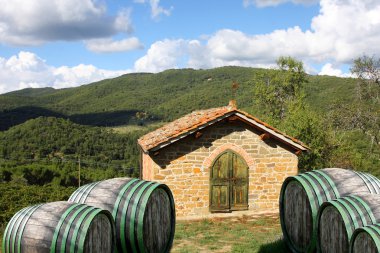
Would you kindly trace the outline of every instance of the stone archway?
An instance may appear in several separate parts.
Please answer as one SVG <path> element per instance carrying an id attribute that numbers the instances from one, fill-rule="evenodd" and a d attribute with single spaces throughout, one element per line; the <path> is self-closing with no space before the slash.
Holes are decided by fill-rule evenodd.
<path id="1" fill-rule="evenodd" d="M 252 157 L 242 148 L 234 144 L 227 143 L 218 147 L 203 161 L 201 169 L 203 171 L 208 172 L 216 158 L 222 153 L 228 150 L 230 150 L 234 152 L 243 158 L 247 164 L 250 170 L 253 170 L 255 166 L 255 163 Z"/>

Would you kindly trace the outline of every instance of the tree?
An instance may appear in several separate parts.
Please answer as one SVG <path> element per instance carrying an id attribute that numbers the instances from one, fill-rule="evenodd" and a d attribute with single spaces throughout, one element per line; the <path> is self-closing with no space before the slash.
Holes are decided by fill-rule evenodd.
<path id="1" fill-rule="evenodd" d="M 329 125 L 315 112 L 311 111 L 305 102 L 304 95 L 304 86 L 307 81 L 307 75 L 304 70 L 302 62 L 290 57 L 280 57 L 277 61 L 277 69 L 260 76 L 256 79 L 254 93 L 255 105 L 260 108 L 261 116 L 267 121 L 277 126 L 282 130 L 306 143 L 312 149 L 306 154 L 302 155 L 300 159 L 299 168 L 305 171 L 325 167 L 329 164 L 334 145 L 331 137 Z"/>
<path id="2" fill-rule="evenodd" d="M 332 156 L 336 145 L 330 125 L 319 115 L 315 112 L 311 110 L 308 106 L 303 104 L 302 106 L 296 105 L 290 106 L 287 116 L 281 123 L 279 126 L 282 130 L 307 144 L 310 148 L 310 150 L 300 156 L 298 168 L 302 171 L 306 171 L 314 169 L 318 169 L 330 166 Z"/>
<path id="3" fill-rule="evenodd" d="M 380 58 L 376 59 L 374 56 L 370 57 L 366 55 L 362 55 L 364 56 L 358 58 L 354 60 L 353 66 L 351 68 L 351 73 L 358 78 L 357 87 L 357 91 L 356 98 L 360 100 L 365 99 L 369 99 L 373 101 L 378 103 L 380 98 L 379 96 L 380 88 Z"/>
<path id="4" fill-rule="evenodd" d="M 351 116 L 348 122 L 351 127 L 358 129 L 371 138 L 371 152 L 375 145 L 380 149 L 380 58 L 371 57 L 364 55 L 356 59 L 355 59 L 350 72 L 357 77 L 357 81 L 355 99 L 354 103 L 350 107 L 350 112 Z"/>
<path id="5" fill-rule="evenodd" d="M 277 70 L 269 71 L 263 75 L 258 76 L 255 81 L 254 97 L 255 103 L 259 108 L 262 108 L 263 116 L 270 119 L 275 123 L 279 122 L 285 118 L 290 104 L 299 103 L 303 103 L 304 90 L 303 92 L 304 85 L 307 81 L 306 76 L 302 62 L 290 57 L 280 57 L 277 61 Z"/>

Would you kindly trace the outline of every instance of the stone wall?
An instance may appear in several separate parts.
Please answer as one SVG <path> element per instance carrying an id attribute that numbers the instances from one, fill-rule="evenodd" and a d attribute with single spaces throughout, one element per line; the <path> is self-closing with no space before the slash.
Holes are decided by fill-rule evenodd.
<path id="1" fill-rule="evenodd" d="M 278 211 L 278 203 L 281 185 L 286 177 L 297 174 L 298 157 L 283 144 L 270 138 L 262 142 L 259 135 L 262 133 L 241 122 L 230 122 L 226 120 L 202 130 L 202 136 L 197 138 L 193 135 L 187 137 L 159 150 L 158 154 L 143 154 L 143 179 L 157 181 L 167 184 L 173 192 L 178 217 L 184 216 L 203 215 L 209 213 L 209 192 L 210 170 L 214 160 L 222 151 L 231 150 L 243 157 L 249 167 L 248 205 L 250 210 L 274 212 Z"/>

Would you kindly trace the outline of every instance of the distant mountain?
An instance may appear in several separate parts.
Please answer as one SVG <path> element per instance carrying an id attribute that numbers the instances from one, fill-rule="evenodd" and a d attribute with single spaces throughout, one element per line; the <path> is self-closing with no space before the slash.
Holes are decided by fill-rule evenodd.
<path id="1" fill-rule="evenodd" d="M 45 87 L 47 88 L 27 88 L 20 90 L 15 91 L 7 93 L 7 95 L 9 95 L 21 97 L 37 97 L 50 94 L 55 92 L 56 91 L 55 89 L 50 87 Z"/>
<path id="2" fill-rule="evenodd" d="M 254 98 L 252 90 L 254 86 L 254 78 L 258 75 L 270 70 L 241 67 L 222 67 L 213 69 L 203 70 L 186 69 L 170 70 L 155 74 L 149 73 L 134 73 L 85 85 L 79 87 L 56 90 L 52 88 L 33 89 L 29 88 L 0 95 L 0 130 L 5 130 L 12 126 L 40 116 L 51 116 L 68 118 L 77 123 L 100 126 L 111 126 L 143 123 L 161 120 L 169 121 L 194 110 L 226 105 L 233 96 L 231 86 L 232 82 L 237 82 L 240 86 L 236 96 L 239 108 L 254 114 L 257 109 L 252 106 Z M 322 111 L 326 111 L 333 102 L 340 99 L 348 101 L 353 97 L 355 79 L 323 76 L 309 76 L 309 82 L 306 86 L 307 100 L 314 109 Z"/>

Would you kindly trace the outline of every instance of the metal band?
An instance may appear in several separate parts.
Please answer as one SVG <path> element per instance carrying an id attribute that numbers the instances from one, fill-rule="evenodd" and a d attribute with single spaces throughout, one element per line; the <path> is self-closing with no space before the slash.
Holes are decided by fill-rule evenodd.
<path id="1" fill-rule="evenodd" d="M 380 229 L 375 226 L 376 225 L 372 225 L 370 226 L 362 227 L 358 229 L 356 229 L 351 239 L 350 243 L 349 252 L 351 253 L 353 252 L 354 244 L 355 241 L 357 237 L 360 233 L 364 233 L 367 232 L 371 237 L 375 243 L 377 249 L 380 249 L 380 242 L 379 237 L 380 233 Z"/>
<path id="2" fill-rule="evenodd" d="M 88 190 L 87 189 L 91 187 L 92 183 L 90 184 L 88 184 L 81 187 L 76 190 L 73 194 L 74 195 L 75 195 L 72 199 L 70 196 L 69 201 L 80 203 L 82 202 L 78 201 L 82 198 L 83 194 L 84 193 Z"/>
<path id="3" fill-rule="evenodd" d="M 53 236 L 52 243 L 50 248 L 50 252 L 53 253 L 57 252 L 56 251 L 56 246 L 59 234 L 59 233 L 61 230 L 61 228 L 66 218 L 71 212 L 74 209 L 79 206 L 82 206 L 82 204 L 79 204 L 75 203 L 66 210 L 62 215 L 58 223 Z"/>
<path id="4" fill-rule="evenodd" d="M 81 203 L 85 203 L 86 200 L 89 195 L 95 186 L 96 186 L 103 181 L 97 181 L 99 182 L 95 182 L 91 184 L 91 187 L 87 188 L 85 193 L 83 193 L 83 194 L 79 201 Z M 82 199 L 83 196 L 83 201 Z"/>
<path id="5" fill-rule="evenodd" d="M 362 172 L 361 174 L 365 177 L 367 178 L 368 182 L 372 187 L 374 189 L 372 193 L 377 194 L 379 194 L 380 193 L 379 191 L 379 187 L 376 183 L 377 180 L 374 180 L 374 178 L 370 176 L 370 174 Z"/>
<path id="6" fill-rule="evenodd" d="M 26 207 L 17 212 L 11 219 L 6 228 L 4 232 L 2 252 L 6 253 L 10 252 L 10 238 L 12 234 L 13 227 L 19 217 L 24 214 L 27 210 L 25 210 L 30 208 L 31 207 Z"/>
<path id="7" fill-rule="evenodd" d="M 84 185 L 80 187 L 76 190 L 74 192 L 70 197 L 68 201 L 71 202 L 75 202 L 78 195 L 79 194 L 85 189 L 83 188 L 85 188 L 89 185 Z"/>
<path id="8" fill-rule="evenodd" d="M 91 210 L 92 212 L 84 222 L 83 231 L 88 231 L 90 225 L 95 216 L 98 215 L 102 210 L 98 208 L 93 208 L 95 209 Z M 86 238 L 86 234 L 85 233 L 81 233 L 79 241 L 78 249 L 78 253 L 83 253 L 84 251 L 84 243 Z M 69 252 L 73 252 L 75 251 L 71 251 Z"/>
<path id="9" fill-rule="evenodd" d="M 30 211 L 24 222 L 21 226 L 21 230 L 19 234 L 18 241 L 18 248 L 17 252 L 21 253 L 21 243 L 22 237 L 26 224 L 34 212 L 44 204 L 40 204 L 35 206 L 30 210 Z"/>
<path id="10" fill-rule="evenodd" d="M 60 252 L 66 252 L 66 244 L 67 238 L 69 234 L 71 227 L 72 226 L 74 221 L 77 217 L 79 213 L 83 211 L 84 209 L 88 208 L 88 206 L 81 204 L 81 205 L 73 214 L 70 218 L 68 222 L 67 223 L 65 230 L 62 236 L 62 241 L 61 245 Z"/>
<path id="11" fill-rule="evenodd" d="M 363 226 L 366 226 L 367 224 L 367 220 L 365 219 L 365 215 L 362 211 L 360 207 L 355 203 L 356 202 L 349 197 L 351 196 L 348 196 L 343 198 L 350 203 L 355 208 L 359 214 L 359 216 L 362 221 Z"/>
<path id="12" fill-rule="evenodd" d="M 369 191 L 369 192 L 373 194 L 375 190 L 372 184 L 369 183 L 370 179 L 369 181 L 368 177 L 366 177 L 364 173 L 359 173 L 361 172 L 352 171 L 361 178 L 367 187 Z"/>
<path id="13" fill-rule="evenodd" d="M 138 217 L 138 228 L 137 226 L 138 232 L 137 230 L 138 245 L 140 252 L 145 253 L 145 247 L 143 243 L 143 230 L 144 216 L 147 203 L 149 198 L 152 193 L 160 184 L 156 183 L 155 183 L 151 185 L 150 185 L 149 189 L 146 191 L 144 199 L 143 199 L 141 204 L 139 207 L 139 211 L 137 215 Z"/>
<path id="14" fill-rule="evenodd" d="M 321 191 L 315 183 L 308 175 L 302 174 L 300 175 L 298 175 L 307 181 L 311 186 L 311 188 L 315 193 L 316 197 L 317 195 L 318 202 L 318 206 L 319 206 L 324 202 L 321 195 L 322 194 Z"/>
<path id="15" fill-rule="evenodd" d="M 368 173 L 363 173 L 365 174 L 371 179 L 370 181 L 373 186 L 375 189 L 377 194 L 379 194 L 380 192 L 380 182 L 378 178 Z"/>
<path id="16" fill-rule="evenodd" d="M 349 239 L 351 238 L 352 234 L 353 233 L 355 229 L 359 227 L 359 224 L 356 218 L 355 217 L 354 210 L 348 205 L 346 199 L 344 198 L 340 198 L 342 199 L 336 199 L 335 201 L 340 203 L 345 209 L 345 210 L 348 214 L 350 219 L 352 222 L 350 225 L 353 223 L 353 227 L 351 226 L 352 229 L 349 234 Z"/>
<path id="17" fill-rule="evenodd" d="M 172 246 L 174 238 L 175 232 L 176 217 L 175 206 L 174 198 L 172 193 L 170 189 L 167 185 L 163 184 L 161 184 L 161 187 L 165 188 L 166 191 L 168 195 L 170 201 L 172 216 L 173 221 L 171 227 L 170 241 L 168 243 L 164 252 L 169 252 Z"/>
<path id="18" fill-rule="evenodd" d="M 355 228 L 353 226 L 350 221 L 349 221 L 351 217 L 349 219 L 348 215 L 350 215 L 349 212 L 350 211 L 345 210 L 345 206 L 339 201 L 338 200 L 340 199 L 338 199 L 330 202 L 329 203 L 337 209 L 341 215 L 345 224 L 346 228 L 349 227 L 350 229 L 349 231 L 347 228 L 348 239 L 350 239 Z M 322 215 L 322 213 L 321 211 L 319 219 Z"/>
<path id="19" fill-rule="evenodd" d="M 326 198 L 327 201 L 332 199 L 330 193 L 330 192 L 326 185 L 324 181 L 319 178 L 316 174 L 317 173 L 307 172 L 305 173 L 311 176 L 316 180 L 318 181 L 318 182 L 321 186 L 325 194 Z"/>
<path id="20" fill-rule="evenodd" d="M 15 224 L 17 226 L 13 227 L 15 230 L 14 232 L 12 228 L 12 252 L 15 253 L 16 251 L 16 235 L 18 234 L 21 224 L 23 224 L 28 220 L 30 216 L 34 211 L 34 210 L 38 208 L 40 206 L 30 206 L 24 211 L 24 215 L 20 216 L 22 218 L 17 220 Z M 7 248 L 10 249 L 10 248 L 11 247 Z"/>
<path id="21" fill-rule="evenodd" d="M 368 214 L 371 220 L 371 223 L 374 224 L 376 223 L 376 219 L 371 209 L 365 201 L 361 198 L 357 196 L 353 195 L 350 196 L 350 197 L 355 199 L 356 200 L 360 203 L 361 203 L 363 207 L 364 207 Z"/>
<path id="22" fill-rule="evenodd" d="M 307 251 L 310 251 L 315 248 L 316 243 L 317 231 L 316 227 L 317 223 L 317 219 L 318 207 L 316 206 L 316 202 L 314 196 L 310 190 L 310 189 L 306 182 L 302 178 L 298 176 L 294 176 L 294 177 L 303 187 L 306 192 L 307 196 L 308 196 L 312 214 L 313 229 L 312 234 L 311 241 Z M 294 247 L 297 249 L 295 250 L 301 251 L 298 247 Z"/>
<path id="23" fill-rule="evenodd" d="M 336 187 L 335 183 L 333 181 L 328 174 L 320 170 L 315 170 L 314 172 L 319 174 L 324 178 L 327 180 L 335 195 L 335 198 L 339 198 L 340 196 L 340 194 Z"/>
<path id="24" fill-rule="evenodd" d="M 112 215 L 116 222 L 117 215 L 117 212 L 122 199 L 123 198 L 125 193 L 128 189 L 134 182 L 138 181 L 138 179 L 132 179 L 126 183 L 120 191 L 116 200 L 112 214 Z"/>
<path id="25" fill-rule="evenodd" d="M 126 215 L 129 207 L 129 203 L 134 192 L 139 186 L 145 182 L 145 181 L 140 180 L 137 184 L 136 183 L 133 187 L 126 198 L 126 200 L 123 206 L 122 210 L 123 210 L 121 219 L 120 223 L 120 242 L 122 247 L 122 251 L 125 252 L 127 252 L 126 246 L 125 235 L 125 229 Z"/>
<path id="26" fill-rule="evenodd" d="M 88 219 L 87 215 L 95 210 L 100 210 L 97 208 L 88 206 L 88 209 L 83 212 L 81 216 L 76 223 L 76 225 L 74 229 L 74 233 L 73 233 L 71 242 L 70 247 L 70 252 L 75 252 L 75 245 L 79 230 L 82 223 Z M 87 229 L 82 229 L 81 231 L 81 235 L 85 234 L 86 236 Z M 83 248 L 81 249 L 78 248 L 78 253 L 82 253 L 83 252 Z"/>
<path id="27" fill-rule="evenodd" d="M 150 187 L 155 182 L 146 182 L 146 184 L 139 189 L 134 198 L 134 205 L 132 206 L 131 219 L 130 223 L 129 224 L 129 236 L 131 241 L 130 241 L 133 253 L 134 252 L 138 252 L 137 250 L 137 246 L 139 246 L 135 244 L 135 223 L 137 207 L 139 207 L 140 209 L 139 203 L 141 198 L 144 193 L 146 188 Z"/>

